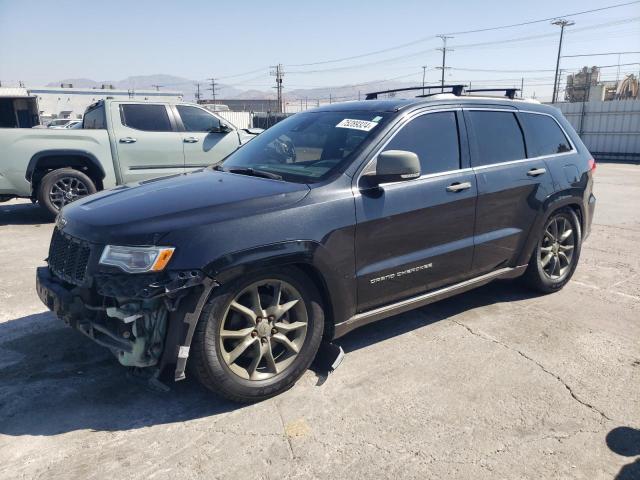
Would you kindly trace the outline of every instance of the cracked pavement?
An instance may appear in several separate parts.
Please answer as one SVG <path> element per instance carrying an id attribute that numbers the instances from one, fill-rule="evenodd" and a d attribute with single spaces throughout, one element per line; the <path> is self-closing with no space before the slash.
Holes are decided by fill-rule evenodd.
<path id="1" fill-rule="evenodd" d="M 46 255 L 52 225 L 44 222 L 38 210 L 23 200 L 0 204 L 0 363 L 0 479 L 71 479 L 134 478 L 138 479 L 371 478 L 587 479 L 640 478 L 640 447 L 625 457 L 608 447 L 608 434 L 619 427 L 640 428 L 640 210 L 640 165 L 599 164 L 595 190 L 598 201 L 592 234 L 586 241 L 575 277 L 562 292 L 541 297 L 512 282 L 501 282 L 359 329 L 339 341 L 347 353 L 343 365 L 324 382 L 309 370 L 291 391 L 258 405 L 238 406 L 215 398 L 190 379 L 174 385 L 169 393 L 153 393 L 127 375 L 110 354 L 64 326 L 43 308 L 34 291 L 35 269 Z"/>

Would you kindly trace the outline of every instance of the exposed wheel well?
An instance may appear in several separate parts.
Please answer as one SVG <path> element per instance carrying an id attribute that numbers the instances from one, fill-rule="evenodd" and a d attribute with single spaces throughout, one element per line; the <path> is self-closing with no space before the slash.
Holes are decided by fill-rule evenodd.
<path id="1" fill-rule="evenodd" d="M 585 227 L 584 222 L 584 217 L 582 211 L 581 205 L 574 203 L 567 205 L 563 208 L 569 208 L 574 211 L 574 212 L 578 218 L 582 232 L 584 232 Z M 562 209 L 561 207 L 560 209 L 556 209 L 556 211 Z"/>
<path id="2" fill-rule="evenodd" d="M 104 174 L 94 162 L 86 156 L 79 154 L 52 154 L 38 158 L 32 171 L 30 180 L 32 187 L 32 192 L 37 192 L 38 186 L 43 177 L 50 172 L 62 168 L 72 168 L 81 172 L 89 176 L 96 186 L 97 190 L 102 190 Z"/>

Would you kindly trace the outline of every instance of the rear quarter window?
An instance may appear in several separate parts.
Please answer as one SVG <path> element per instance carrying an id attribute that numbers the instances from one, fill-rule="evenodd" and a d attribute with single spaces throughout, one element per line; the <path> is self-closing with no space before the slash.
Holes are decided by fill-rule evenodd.
<path id="1" fill-rule="evenodd" d="M 572 147 L 566 136 L 556 121 L 550 116 L 542 114 L 524 113 L 520 113 L 520 117 L 524 128 L 527 143 L 528 157 L 535 157 L 547 155 L 552 155 L 571 151 Z"/>

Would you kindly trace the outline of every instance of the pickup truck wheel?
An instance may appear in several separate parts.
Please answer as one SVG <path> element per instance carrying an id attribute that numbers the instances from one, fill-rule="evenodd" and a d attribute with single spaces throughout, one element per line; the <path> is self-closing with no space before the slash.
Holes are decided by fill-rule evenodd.
<path id="1" fill-rule="evenodd" d="M 231 400 L 242 402 L 250 402 L 262 400 L 283 392 L 292 386 L 308 368 L 317 353 L 322 337 L 324 325 L 324 315 L 320 296 L 312 282 L 301 272 L 294 267 L 257 275 L 250 275 L 230 285 L 221 287 L 208 302 L 200 318 L 193 337 L 190 365 L 198 379 L 205 387 Z"/>
<path id="2" fill-rule="evenodd" d="M 563 209 L 551 215 L 544 225 L 542 233 L 524 276 L 525 282 L 531 287 L 544 293 L 551 293 L 562 289 L 571 278 L 576 268 L 580 254 L 582 241 L 580 221 L 572 209 Z"/>
<path id="3" fill-rule="evenodd" d="M 38 203 L 50 214 L 54 216 L 57 215 L 61 208 L 70 203 L 82 197 L 95 193 L 97 190 L 93 181 L 85 174 L 77 170 L 70 168 L 62 168 L 50 172 L 43 177 L 38 188 L 37 197 Z"/>

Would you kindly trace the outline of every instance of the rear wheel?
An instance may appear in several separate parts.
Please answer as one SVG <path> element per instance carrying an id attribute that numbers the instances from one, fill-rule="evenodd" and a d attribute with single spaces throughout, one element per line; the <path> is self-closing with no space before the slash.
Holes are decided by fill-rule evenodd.
<path id="1" fill-rule="evenodd" d="M 195 331 L 192 346 L 191 366 L 200 382 L 209 389 L 235 401 L 247 402 L 265 399 L 282 392 L 291 387 L 308 368 L 315 356 L 321 341 L 324 325 L 324 316 L 320 297 L 313 283 L 301 272 L 292 267 L 268 273 L 245 277 L 231 285 L 222 287 L 209 301 L 202 313 Z"/>
<path id="2" fill-rule="evenodd" d="M 38 202 L 50 215 L 55 216 L 66 205 L 78 199 L 96 192 L 97 190 L 93 181 L 85 174 L 77 170 L 70 168 L 61 168 L 48 173 L 44 176 L 40 182 L 37 194 L 37 198 Z"/>
<path id="3" fill-rule="evenodd" d="M 549 293 L 562 289 L 571 278 L 576 268 L 580 254 L 582 240 L 580 222 L 574 211 L 570 209 L 566 209 L 553 213 L 545 224 L 538 243 L 529 263 L 524 279 L 533 288 L 545 293 Z"/>

